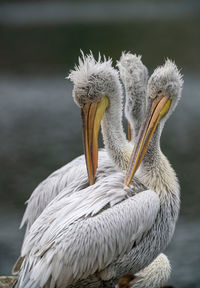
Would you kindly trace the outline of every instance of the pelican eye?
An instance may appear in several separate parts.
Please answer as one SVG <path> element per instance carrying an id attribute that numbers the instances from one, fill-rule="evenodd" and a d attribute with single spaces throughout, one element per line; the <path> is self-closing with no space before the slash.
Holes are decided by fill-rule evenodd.
<path id="1" fill-rule="evenodd" d="M 157 96 L 161 96 L 159 95 L 162 94 L 162 90 L 160 90 L 157 92 Z"/>

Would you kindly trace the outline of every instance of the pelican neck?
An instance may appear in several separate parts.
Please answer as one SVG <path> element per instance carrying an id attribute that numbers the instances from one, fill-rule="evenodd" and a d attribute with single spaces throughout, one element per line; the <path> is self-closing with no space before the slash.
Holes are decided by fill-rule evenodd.
<path id="1" fill-rule="evenodd" d="M 117 95 L 106 95 L 109 99 L 110 104 L 106 111 L 102 120 L 102 131 L 105 147 L 110 156 L 114 162 L 119 168 L 123 170 L 127 168 L 128 163 L 132 150 L 132 145 L 128 141 L 124 132 L 122 122 L 122 97 L 119 91 Z"/>

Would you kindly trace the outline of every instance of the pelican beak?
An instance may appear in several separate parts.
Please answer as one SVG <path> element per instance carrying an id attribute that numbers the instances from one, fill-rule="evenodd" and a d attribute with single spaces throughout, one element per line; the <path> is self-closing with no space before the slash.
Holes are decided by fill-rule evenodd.
<path id="1" fill-rule="evenodd" d="M 160 95 L 155 98 L 156 99 L 151 99 L 149 100 L 149 104 L 147 110 L 147 115 L 143 123 L 142 124 L 135 143 L 134 147 L 129 163 L 127 171 L 125 177 L 125 182 L 124 184 L 128 186 L 130 183 L 134 175 L 141 163 L 144 157 L 151 139 L 159 122 L 163 116 L 167 113 L 169 109 L 171 104 L 171 99 L 170 101 L 169 96 L 164 95 Z"/>
<path id="2" fill-rule="evenodd" d="M 98 137 L 100 125 L 105 111 L 109 105 L 109 101 L 107 97 L 105 95 L 104 98 L 99 102 L 93 102 L 85 104 L 81 110 L 82 121 L 83 129 L 83 138 L 84 150 L 89 181 L 89 185 L 94 185 L 96 172 L 98 165 Z"/>

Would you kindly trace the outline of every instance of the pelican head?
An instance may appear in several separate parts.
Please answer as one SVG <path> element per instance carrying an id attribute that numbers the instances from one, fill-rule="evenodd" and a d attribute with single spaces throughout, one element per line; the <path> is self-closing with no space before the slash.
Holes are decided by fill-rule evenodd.
<path id="1" fill-rule="evenodd" d="M 109 108 L 109 100 L 112 95 L 116 95 L 114 101 L 117 103 L 122 100 L 118 96 L 121 89 L 117 70 L 113 69 L 111 59 L 106 60 L 105 56 L 103 62 L 100 55 L 98 61 L 95 60 L 92 54 L 85 56 L 82 52 L 82 58 L 79 58 L 79 64 L 70 74 L 68 78 L 74 83 L 73 96 L 75 103 L 81 108 L 81 112 L 83 125 L 83 131 L 84 147 L 86 158 L 86 162 L 90 185 L 94 184 L 95 175 L 98 164 L 98 134 L 102 118 L 106 109 Z"/>
<path id="2" fill-rule="evenodd" d="M 147 95 L 151 102 L 151 99 L 160 98 L 164 97 L 170 101 L 169 109 L 164 114 L 162 118 L 162 122 L 166 122 L 166 121 L 171 115 L 179 101 L 181 97 L 181 94 L 183 83 L 182 75 L 180 73 L 175 63 L 168 59 L 163 66 L 157 67 L 149 80 L 147 88 Z"/>
<path id="3" fill-rule="evenodd" d="M 142 56 L 130 53 L 123 52 L 121 57 L 119 61 L 117 62 L 117 66 L 120 72 L 120 76 L 125 87 L 126 92 L 125 114 L 128 121 L 128 138 L 130 142 L 133 139 L 132 134 L 131 123 L 134 128 L 134 134 L 135 132 L 134 139 L 137 134 L 139 130 L 139 125 L 145 113 L 146 109 L 146 90 L 148 79 L 148 71 L 146 67 L 141 60 Z"/>
<path id="4" fill-rule="evenodd" d="M 149 79 L 147 89 L 147 94 L 148 100 L 146 116 L 141 126 L 131 157 L 127 171 L 125 179 L 125 185 L 129 185 L 134 175 L 141 163 L 144 157 L 148 147 L 151 139 L 158 125 L 163 128 L 166 121 L 170 116 L 174 110 L 181 96 L 181 92 L 183 83 L 182 76 L 179 71 L 176 65 L 171 60 L 167 60 L 164 65 L 157 68 Z"/>

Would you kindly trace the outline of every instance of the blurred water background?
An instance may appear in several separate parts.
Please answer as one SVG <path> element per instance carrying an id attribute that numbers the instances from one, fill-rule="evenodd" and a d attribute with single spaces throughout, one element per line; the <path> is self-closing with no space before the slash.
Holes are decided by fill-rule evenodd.
<path id="1" fill-rule="evenodd" d="M 200 4 L 199 0 L 183 1 L 138 1 L 125 0 L 107 1 L 94 0 L 88 1 L 25 1 L 0 1 L 0 131 L 1 135 L 0 156 L 1 169 L 0 182 L 0 274 L 9 274 L 13 264 L 19 254 L 24 232 L 18 229 L 24 210 L 24 203 L 36 186 L 53 171 L 82 153 L 80 112 L 71 98 L 72 86 L 65 78 L 76 62 L 81 49 L 85 52 L 93 51 L 96 56 L 100 52 L 111 57 L 116 61 L 124 50 L 143 55 L 143 61 L 149 69 L 150 73 L 168 57 L 174 60 L 184 75 L 185 82 L 182 99 L 176 111 L 166 125 L 162 139 L 162 147 L 177 173 L 181 184 L 182 202 L 180 217 L 174 237 L 166 252 L 172 264 L 172 276 L 169 283 L 178 288 L 193 288 L 200 287 L 200 206 L 199 171 L 200 149 L 200 80 Z"/>

